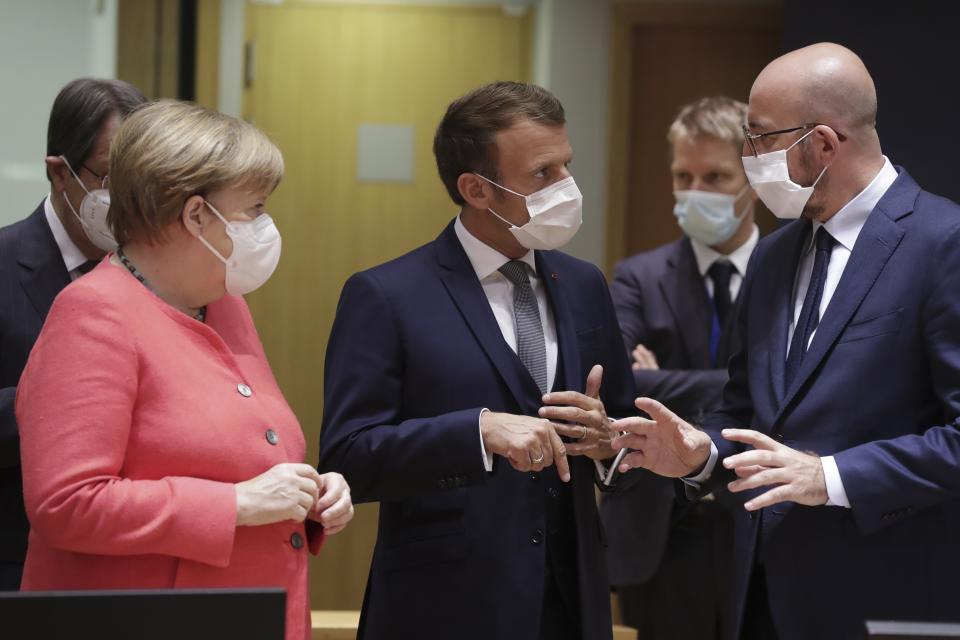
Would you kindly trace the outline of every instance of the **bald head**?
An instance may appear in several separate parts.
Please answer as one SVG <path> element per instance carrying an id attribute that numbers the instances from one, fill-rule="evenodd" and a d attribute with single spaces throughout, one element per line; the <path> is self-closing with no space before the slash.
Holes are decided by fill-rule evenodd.
<path id="1" fill-rule="evenodd" d="M 853 138 L 871 137 L 876 123 L 877 101 L 874 83 L 862 60 L 848 48 L 832 43 L 819 43 L 784 54 L 767 65 L 754 82 L 750 96 L 751 108 L 754 104 L 774 106 L 783 117 L 783 122 L 774 123 L 779 126 L 792 126 L 803 123 L 816 122 L 826 124 Z M 762 112 L 769 113 L 772 109 L 762 108 Z"/>

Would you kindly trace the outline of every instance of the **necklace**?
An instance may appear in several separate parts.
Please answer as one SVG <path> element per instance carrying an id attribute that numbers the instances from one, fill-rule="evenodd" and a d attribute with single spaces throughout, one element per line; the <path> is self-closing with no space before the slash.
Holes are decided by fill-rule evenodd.
<path id="1" fill-rule="evenodd" d="M 146 279 L 124 253 L 122 247 L 117 247 L 116 254 L 122 265 L 140 282 L 148 289 L 156 294 L 156 292 Z M 194 314 L 187 314 L 202 323 L 205 322 L 207 307 L 203 306 Z"/>

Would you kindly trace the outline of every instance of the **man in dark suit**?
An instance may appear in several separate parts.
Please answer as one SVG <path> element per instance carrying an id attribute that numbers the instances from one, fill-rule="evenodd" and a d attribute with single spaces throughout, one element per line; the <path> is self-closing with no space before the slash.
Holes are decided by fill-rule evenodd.
<path id="1" fill-rule="evenodd" d="M 960 245 L 960 206 L 923 191 L 909 175 L 883 157 L 875 128 L 876 94 L 870 75 L 857 56 L 839 45 L 819 44 L 786 54 L 769 64 L 756 79 L 750 97 L 744 165 L 753 188 L 776 216 L 798 219 L 759 243 L 745 281 L 738 329 L 745 347 L 732 359 L 721 410 L 707 419 L 699 432 L 652 399 L 636 401 L 653 419 L 626 419 L 617 426 L 632 433 L 618 440 L 637 449 L 621 467 L 642 466 L 706 490 L 724 483 L 745 502 L 735 521 L 734 632 L 741 638 L 861 638 L 864 619 L 955 620 L 960 560 L 955 548 L 960 531 Z"/>
<path id="2" fill-rule="evenodd" d="M 79 218 L 84 199 L 91 190 L 102 189 L 107 172 L 110 141 L 122 118 L 146 100 L 137 89 L 126 83 L 114 80 L 80 79 L 67 84 L 55 99 L 49 119 L 46 164 L 52 191 L 30 216 L 21 221 L 0 229 L 0 589 L 15 590 L 19 588 L 29 528 L 23 505 L 18 432 L 14 412 L 16 385 L 54 297 L 70 282 L 90 269 L 106 253 L 92 241 Z M 93 233 L 93 221 L 89 220 L 86 227 Z"/>
<path id="3" fill-rule="evenodd" d="M 581 196 L 567 168 L 572 152 L 567 138 L 563 108 L 554 96 L 534 85 L 504 82 L 482 87 L 451 103 L 437 131 L 434 144 L 441 179 L 461 212 L 434 241 L 402 257 L 351 277 L 343 289 L 325 360 L 325 405 L 320 468 L 343 472 L 357 502 L 380 501 L 379 531 L 362 612 L 360 638 L 483 639 L 610 639 L 611 621 L 602 531 L 595 504 L 595 480 L 608 485 L 610 478 L 598 461 L 612 457 L 605 406 L 615 415 L 632 410 L 633 381 L 604 277 L 596 267 L 553 250 L 568 241 L 581 223 Z"/>
<path id="4" fill-rule="evenodd" d="M 718 408 L 722 389 L 727 379 L 726 362 L 736 347 L 735 317 L 739 290 L 759 234 L 753 218 L 756 196 L 750 188 L 740 159 L 747 105 L 724 96 L 700 99 L 682 108 L 666 136 L 671 147 L 671 172 L 676 202 L 674 212 L 684 235 L 680 240 L 628 258 L 616 266 L 611 291 L 626 346 L 632 352 L 638 395 L 657 398 L 691 423 L 699 424 L 707 412 Z M 617 492 L 603 496 L 600 513 L 609 538 L 608 559 L 611 582 L 617 592 L 624 623 L 639 630 L 641 638 L 705 640 L 720 637 L 726 610 L 732 529 L 731 515 L 713 493 L 696 502 L 678 503 L 670 480 L 644 472 L 635 472 L 621 479 Z"/>

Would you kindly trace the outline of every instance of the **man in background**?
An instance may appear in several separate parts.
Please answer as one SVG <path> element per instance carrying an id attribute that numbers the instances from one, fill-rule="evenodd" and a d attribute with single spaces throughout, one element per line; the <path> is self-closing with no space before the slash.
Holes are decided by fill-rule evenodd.
<path id="1" fill-rule="evenodd" d="M 26 219 L 0 229 L 0 589 L 15 590 L 19 588 L 29 528 L 23 505 L 18 433 L 14 412 L 16 386 L 54 297 L 68 284 L 91 269 L 105 254 L 104 222 L 90 216 L 81 224 L 80 212 L 106 214 L 103 205 L 83 207 L 90 193 L 106 186 L 110 143 L 121 120 L 146 101 L 140 91 L 124 81 L 83 78 L 70 82 L 57 95 L 50 114 L 45 161 L 51 192 Z M 65 380 L 63 384 L 83 384 L 83 380 Z"/>
<path id="2" fill-rule="evenodd" d="M 627 349 L 631 352 L 638 395 L 654 397 L 694 424 L 719 406 L 729 355 L 737 349 L 735 321 L 739 291 L 759 235 L 754 220 L 755 193 L 750 189 L 741 161 L 747 105 L 727 97 L 710 97 L 683 106 L 666 135 L 671 148 L 671 174 L 676 204 L 673 212 L 684 235 L 679 240 L 628 258 L 616 266 L 611 291 Z M 608 556 L 611 582 L 617 593 L 624 623 L 640 630 L 640 637 L 662 640 L 706 640 L 719 637 L 725 615 L 732 532 L 731 514 L 712 494 L 690 504 L 677 502 L 671 481 L 640 471 L 623 476 L 617 492 L 602 496 L 601 513 L 609 539 Z"/>

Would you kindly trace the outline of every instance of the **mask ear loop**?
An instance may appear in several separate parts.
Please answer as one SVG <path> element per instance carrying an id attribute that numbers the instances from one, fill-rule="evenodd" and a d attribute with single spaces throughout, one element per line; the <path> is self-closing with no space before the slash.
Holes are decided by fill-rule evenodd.
<path id="1" fill-rule="evenodd" d="M 794 143 L 788 147 L 785 151 L 788 151 L 798 144 L 803 140 L 813 133 L 815 129 L 810 129 L 812 130 L 802 136 Z M 826 165 L 815 180 L 810 187 L 815 187 L 822 177 L 830 165 Z"/>
<path id="2" fill-rule="evenodd" d="M 197 236 L 201 243 L 205 245 L 207 249 L 217 257 L 223 264 L 228 265 L 230 264 L 229 260 L 226 258 L 218 251 L 205 239 L 202 234 Z M 224 222 L 226 228 L 231 224 L 225 219 L 215 207 L 204 198 L 203 202 L 220 220 Z"/>
<path id="3" fill-rule="evenodd" d="M 527 196 L 521 194 L 511 190 L 493 181 L 478 173 L 472 174 L 491 184 L 507 192 L 522 198 L 526 200 Z M 507 220 L 490 208 L 486 209 L 500 220 L 506 224 L 512 229 L 519 227 Z"/>

